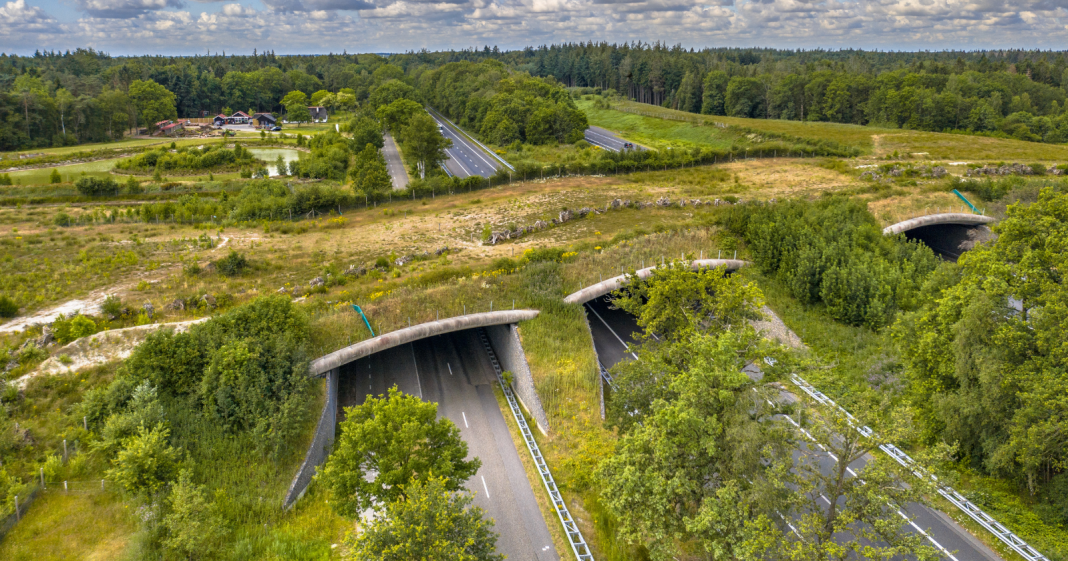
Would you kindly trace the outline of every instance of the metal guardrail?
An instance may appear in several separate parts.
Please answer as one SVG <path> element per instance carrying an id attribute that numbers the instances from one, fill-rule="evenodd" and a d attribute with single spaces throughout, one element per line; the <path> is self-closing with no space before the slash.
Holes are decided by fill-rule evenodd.
<path id="1" fill-rule="evenodd" d="M 608 370 L 604 366 L 599 360 L 598 365 L 600 370 L 601 376 L 604 381 L 607 382 L 612 389 L 615 389 L 614 379 Z"/>
<path id="2" fill-rule="evenodd" d="M 504 381 L 500 365 L 483 328 L 478 328 L 479 337 L 488 355 L 496 373 L 499 383 L 511 409 L 527 447 L 534 461 L 542 480 L 565 531 L 568 540 L 576 557 L 580 561 L 593 561 L 593 556 L 580 531 L 570 513 L 544 459 L 514 395 L 511 389 Z"/>
<path id="3" fill-rule="evenodd" d="M 448 123 L 459 133 L 479 146 L 492 157 L 511 170 L 515 172 L 515 168 L 492 150 L 483 144 L 471 135 L 462 130 L 459 126 L 452 122 L 446 117 L 435 109 L 429 106 L 427 106 L 433 113 Z"/>
<path id="4" fill-rule="evenodd" d="M 916 463 L 912 458 L 892 444 L 880 444 L 879 449 L 910 471 L 917 477 L 927 479 L 935 484 L 939 494 L 1023 557 L 1029 561 L 1048 561 L 1050 560 L 958 492 L 950 487 L 939 483 L 938 478 Z M 850 425 L 866 437 L 875 437 L 874 430 L 862 424 L 833 400 L 818 390 L 802 378 L 795 374 L 791 376 L 791 381 L 810 397 L 820 403 L 835 409 L 845 415 Z"/>

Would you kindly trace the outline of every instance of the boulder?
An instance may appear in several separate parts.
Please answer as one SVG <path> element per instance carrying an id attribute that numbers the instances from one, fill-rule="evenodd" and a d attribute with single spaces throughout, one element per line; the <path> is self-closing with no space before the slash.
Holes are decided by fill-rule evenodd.
<path id="1" fill-rule="evenodd" d="M 199 300 L 206 305 L 208 309 L 213 309 L 217 306 L 217 302 L 215 298 L 210 294 L 204 294 Z"/>
<path id="2" fill-rule="evenodd" d="M 54 335 L 51 327 L 46 325 L 42 329 L 42 334 L 36 341 L 36 346 L 43 348 L 51 344 L 54 340 Z"/>
<path id="3" fill-rule="evenodd" d="M 316 277 L 309 282 L 309 286 L 312 288 L 316 288 L 325 285 L 325 280 L 321 277 Z M 400 265 L 399 260 L 398 258 L 398 265 Z"/>
<path id="4" fill-rule="evenodd" d="M 351 265 L 347 270 L 343 272 L 343 275 L 348 276 L 360 277 L 366 274 L 366 268 L 362 266 L 358 267 Z"/>
<path id="5" fill-rule="evenodd" d="M 399 267 L 404 265 L 412 261 L 413 257 L 410 255 L 407 255 L 399 257 L 395 260 L 395 265 Z"/>
<path id="6" fill-rule="evenodd" d="M 154 310 L 154 306 L 149 302 L 145 302 L 142 308 L 145 313 L 149 319 L 153 319 Z"/>
<path id="7" fill-rule="evenodd" d="M 439 256 L 449 251 L 449 247 L 446 245 L 434 251 L 434 256 Z"/>
<path id="8" fill-rule="evenodd" d="M 574 213 L 569 210 L 564 210 L 559 213 L 558 223 L 562 223 L 566 222 L 570 220 L 574 217 Z"/>
<path id="9" fill-rule="evenodd" d="M 167 309 L 174 311 L 184 311 L 186 306 L 184 300 L 180 298 L 177 298 L 167 306 Z"/>

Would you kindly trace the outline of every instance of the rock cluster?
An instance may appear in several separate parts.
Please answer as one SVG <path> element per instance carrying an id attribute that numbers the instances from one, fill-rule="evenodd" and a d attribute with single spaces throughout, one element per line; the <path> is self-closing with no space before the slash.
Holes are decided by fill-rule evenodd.
<path id="1" fill-rule="evenodd" d="M 887 178 L 909 177 L 932 178 L 936 179 L 944 177 L 949 173 L 944 166 L 925 166 L 917 168 L 910 166 L 894 166 L 883 174 L 875 170 L 871 170 L 863 172 L 860 177 L 865 180 L 878 181 Z"/>
<path id="2" fill-rule="evenodd" d="M 1020 175 L 1033 175 L 1034 171 L 1032 167 L 1026 165 L 1013 163 L 1014 164 L 1006 164 L 999 166 L 991 166 L 987 165 L 977 168 L 971 168 L 967 170 L 966 175 L 970 177 L 973 176 L 997 176 Z"/>
<path id="3" fill-rule="evenodd" d="M 551 226 L 559 225 L 575 219 L 580 219 L 592 214 L 598 215 L 613 210 L 617 210 L 625 208 L 642 209 L 653 207 L 694 207 L 712 205 L 733 204 L 728 201 L 717 199 L 711 201 L 698 199 L 683 199 L 677 202 L 665 197 L 661 197 L 654 202 L 646 202 L 617 199 L 608 202 L 603 209 L 585 207 L 575 210 L 565 209 L 559 212 L 558 216 L 547 222 L 543 220 L 538 220 L 532 225 L 492 232 L 486 245 L 495 245 L 505 240 L 516 239 L 530 233 L 541 231 Z"/>

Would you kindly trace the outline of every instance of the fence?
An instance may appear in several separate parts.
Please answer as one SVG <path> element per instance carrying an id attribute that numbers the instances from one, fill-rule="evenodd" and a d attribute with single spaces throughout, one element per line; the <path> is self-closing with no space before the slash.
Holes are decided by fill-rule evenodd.
<path id="1" fill-rule="evenodd" d="M 337 407 L 337 397 L 339 370 L 335 368 L 326 373 L 326 399 L 312 442 L 304 459 L 288 490 L 283 502 L 283 509 L 288 510 L 303 496 L 316 472 L 318 467 L 324 463 L 328 456 L 335 438 Z"/>

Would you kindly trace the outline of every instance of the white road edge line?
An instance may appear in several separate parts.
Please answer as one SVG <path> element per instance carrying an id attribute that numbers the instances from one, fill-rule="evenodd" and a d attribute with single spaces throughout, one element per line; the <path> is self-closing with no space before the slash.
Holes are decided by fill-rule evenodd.
<path id="1" fill-rule="evenodd" d="M 453 373 L 451 369 L 451 364 L 447 362 L 447 365 L 450 376 L 454 374 Z"/>
<path id="2" fill-rule="evenodd" d="M 481 154 L 481 150 L 470 143 L 459 133 L 453 130 L 451 124 L 445 124 L 435 116 L 431 115 L 434 119 L 454 136 L 459 143 L 472 152 L 492 169 L 496 171 L 495 166 Z"/>
<path id="3" fill-rule="evenodd" d="M 490 493 L 489 493 L 487 485 L 485 481 L 484 476 L 480 476 L 481 479 L 483 484 L 487 499 L 491 498 L 490 497 Z"/>
<path id="4" fill-rule="evenodd" d="M 466 418 L 465 412 L 462 411 L 462 416 L 465 424 L 465 428 L 469 428 L 469 426 L 468 422 Z"/>
<path id="5" fill-rule="evenodd" d="M 632 356 L 633 358 L 638 359 L 637 355 L 629 350 L 629 345 L 623 340 L 619 336 L 595 310 L 587 303 L 586 307 L 595 314 L 598 318 L 605 326 L 616 338 Z"/>
<path id="6" fill-rule="evenodd" d="M 414 343 L 410 343 L 410 347 L 413 360 L 413 366 L 415 370 L 417 385 L 420 399 L 423 399 L 423 393 L 421 387 L 421 383 L 417 363 L 416 357 L 414 353 Z"/>

